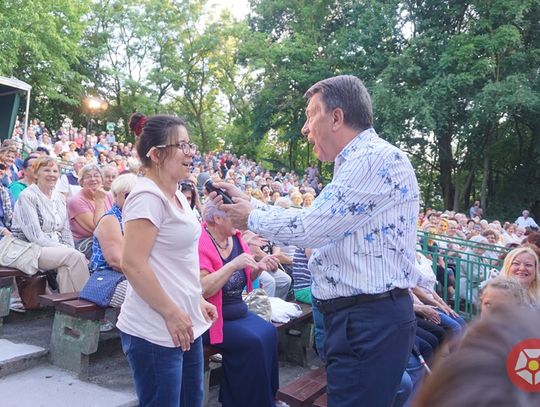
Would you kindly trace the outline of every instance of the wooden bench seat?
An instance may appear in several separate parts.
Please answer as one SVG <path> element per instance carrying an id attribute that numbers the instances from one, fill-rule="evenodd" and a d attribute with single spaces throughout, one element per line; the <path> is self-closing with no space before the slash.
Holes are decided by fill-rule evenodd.
<path id="1" fill-rule="evenodd" d="M 327 399 L 327 395 L 325 392 L 324 394 L 317 398 L 313 404 L 313 407 L 327 407 L 328 400 Z"/>
<path id="2" fill-rule="evenodd" d="M 27 278 L 31 276 L 17 269 L 9 267 L 0 266 L 0 326 L 3 325 L 3 318 L 8 316 L 10 311 L 10 304 L 11 294 L 13 290 L 13 285 L 14 277 L 23 277 Z M 44 272 L 38 271 L 37 275 L 42 275 Z"/>
<path id="3" fill-rule="evenodd" d="M 321 367 L 313 371 L 311 371 L 283 387 L 278 390 L 277 398 L 287 403 L 292 407 L 311 407 L 316 399 L 325 393 L 327 384 L 326 371 L 324 367 Z"/>
<path id="4" fill-rule="evenodd" d="M 100 333 L 100 320 L 104 318 L 106 309 L 91 302 L 78 299 L 79 292 L 71 293 L 40 295 L 40 304 L 44 306 L 55 307 L 55 312 L 50 345 L 50 361 L 57 366 L 76 372 L 81 378 L 88 377 L 89 356 L 97 351 Z"/>

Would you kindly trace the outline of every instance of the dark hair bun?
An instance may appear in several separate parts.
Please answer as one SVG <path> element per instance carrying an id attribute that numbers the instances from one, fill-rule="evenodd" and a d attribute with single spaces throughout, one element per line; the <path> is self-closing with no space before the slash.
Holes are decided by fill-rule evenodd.
<path id="1" fill-rule="evenodd" d="M 132 132 L 137 136 L 141 136 L 140 135 L 142 131 L 142 125 L 141 125 L 145 120 L 146 122 L 146 117 L 143 113 L 135 112 L 130 116 L 129 121 L 129 127 Z"/>

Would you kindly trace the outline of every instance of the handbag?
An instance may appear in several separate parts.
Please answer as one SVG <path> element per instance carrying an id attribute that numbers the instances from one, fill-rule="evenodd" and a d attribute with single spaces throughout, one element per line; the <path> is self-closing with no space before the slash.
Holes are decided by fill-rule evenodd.
<path id="1" fill-rule="evenodd" d="M 41 253 L 41 247 L 37 244 L 24 241 L 11 236 L 4 236 L 0 241 L 0 266 L 15 268 L 29 275 L 35 275 L 38 271 L 38 260 Z"/>
<path id="2" fill-rule="evenodd" d="M 257 288 L 249 293 L 244 300 L 247 305 L 249 310 L 254 313 L 268 322 L 270 322 L 272 317 L 272 310 L 270 301 L 268 296 L 264 290 L 260 288 Z"/>
<path id="3" fill-rule="evenodd" d="M 123 273 L 114 270 L 109 268 L 96 271 L 91 274 L 88 281 L 79 294 L 79 298 L 82 299 L 93 302 L 99 306 L 105 308 L 109 306 L 111 300 L 117 285 L 119 283 L 126 279 Z"/>
<path id="4" fill-rule="evenodd" d="M 16 277 L 16 282 L 20 298 L 25 309 L 30 310 L 40 309 L 42 308 L 39 302 L 39 296 L 46 293 L 45 292 L 47 280 L 45 275 L 39 275 L 31 277 Z"/>

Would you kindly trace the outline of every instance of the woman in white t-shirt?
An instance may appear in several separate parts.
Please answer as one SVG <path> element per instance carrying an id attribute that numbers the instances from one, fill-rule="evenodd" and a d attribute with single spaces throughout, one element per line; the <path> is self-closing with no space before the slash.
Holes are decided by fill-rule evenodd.
<path id="1" fill-rule="evenodd" d="M 117 326 L 121 332 L 122 346 L 131 368 L 140 406 L 179 406 L 200 407 L 203 402 L 203 350 L 201 336 L 217 317 L 216 308 L 203 299 L 199 273 L 198 248 L 200 226 L 184 195 L 177 189 L 178 181 L 187 177 L 192 157 L 198 148 L 190 142 L 185 123 L 179 118 L 161 115 L 148 117 L 136 112 L 130 119 L 130 129 L 138 136 L 137 151 L 146 171 L 145 175 L 130 193 L 123 210 L 125 236 L 122 259 L 123 270 L 130 284 L 122 307 Z"/>

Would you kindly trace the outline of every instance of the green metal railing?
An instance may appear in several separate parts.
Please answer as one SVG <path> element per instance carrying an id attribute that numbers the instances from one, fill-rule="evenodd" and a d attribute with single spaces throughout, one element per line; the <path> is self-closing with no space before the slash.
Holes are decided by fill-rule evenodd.
<path id="1" fill-rule="evenodd" d="M 437 289 L 442 298 L 466 319 L 470 319 L 479 313 L 479 303 L 481 284 L 488 279 L 492 273 L 498 273 L 502 265 L 500 258 L 510 250 L 503 247 L 491 244 L 474 242 L 456 237 L 445 236 L 418 231 L 419 243 L 418 251 L 431 260 L 433 272 L 437 275 L 439 283 Z"/>

